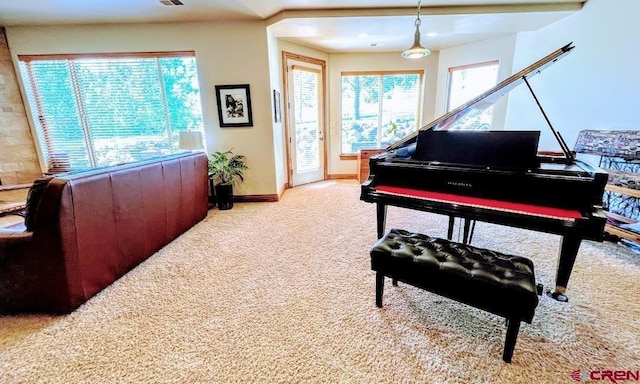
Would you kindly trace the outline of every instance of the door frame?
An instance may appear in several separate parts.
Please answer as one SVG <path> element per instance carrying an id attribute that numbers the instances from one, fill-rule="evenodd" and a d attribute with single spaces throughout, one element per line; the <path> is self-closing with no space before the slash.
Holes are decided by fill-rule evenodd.
<path id="1" fill-rule="evenodd" d="M 327 180 L 328 171 L 327 168 L 328 164 L 327 157 L 328 152 L 327 143 L 328 141 L 327 136 L 326 123 L 327 119 L 326 112 L 326 61 L 296 54 L 282 50 L 283 91 L 284 111 L 283 121 L 286 145 L 287 188 L 293 188 L 293 168 L 291 152 L 291 130 L 289 122 L 290 114 L 288 67 L 288 60 L 294 60 L 321 66 L 321 99 L 320 108 L 321 124 L 319 128 L 324 139 L 322 141 L 324 155 L 322 160 L 323 164 L 323 180 Z"/>

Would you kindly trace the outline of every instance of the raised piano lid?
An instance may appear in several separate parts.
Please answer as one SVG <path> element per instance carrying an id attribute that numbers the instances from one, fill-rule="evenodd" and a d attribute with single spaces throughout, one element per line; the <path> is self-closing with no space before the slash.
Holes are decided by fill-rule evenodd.
<path id="1" fill-rule="evenodd" d="M 479 113 L 495 104 L 503 95 L 509 92 L 529 78 L 539 73 L 544 69 L 563 57 L 574 48 L 573 43 L 569 43 L 541 59 L 504 80 L 492 88 L 473 99 L 422 127 L 419 131 L 432 130 L 448 130 L 455 126 L 457 122 L 472 114 Z M 408 136 L 387 147 L 388 151 L 404 147 L 416 142 L 418 131 Z"/>

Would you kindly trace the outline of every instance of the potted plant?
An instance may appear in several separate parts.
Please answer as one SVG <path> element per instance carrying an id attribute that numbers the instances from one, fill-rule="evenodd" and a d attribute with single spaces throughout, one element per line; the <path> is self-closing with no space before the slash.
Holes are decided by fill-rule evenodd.
<path id="1" fill-rule="evenodd" d="M 214 180 L 214 186 L 218 207 L 221 211 L 233 208 L 233 186 L 239 180 L 244 182 L 244 172 L 249 169 L 246 163 L 246 156 L 234 154 L 231 149 L 226 151 L 218 151 L 213 153 L 209 156 L 208 165 L 209 171 Z"/>

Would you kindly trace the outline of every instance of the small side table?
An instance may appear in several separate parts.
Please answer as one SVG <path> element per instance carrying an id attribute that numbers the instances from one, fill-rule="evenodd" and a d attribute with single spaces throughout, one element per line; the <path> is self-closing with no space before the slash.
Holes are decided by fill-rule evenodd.
<path id="1" fill-rule="evenodd" d="M 31 184 L 15 184 L 11 185 L 0 185 L 0 216 L 15 214 L 22 211 L 26 208 L 26 197 Z"/>
<path id="2" fill-rule="evenodd" d="M 369 158 L 375 155 L 386 152 L 386 149 L 361 149 L 357 156 L 357 171 L 356 177 L 359 183 L 364 183 L 367 179 L 369 175 Z"/>
<path id="3" fill-rule="evenodd" d="M 30 188 L 32 184 L 14 184 L 12 185 L 0 185 L 0 192 L 3 191 L 7 191 L 21 189 L 26 189 Z"/>

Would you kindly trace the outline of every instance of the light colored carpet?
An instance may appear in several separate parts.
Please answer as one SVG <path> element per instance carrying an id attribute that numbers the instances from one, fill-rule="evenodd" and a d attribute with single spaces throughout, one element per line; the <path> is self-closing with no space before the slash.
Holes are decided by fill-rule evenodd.
<path id="1" fill-rule="evenodd" d="M 0 383 L 107 383 L 459 383 L 570 383 L 573 370 L 640 370 L 640 256 L 612 243 L 583 242 L 568 289 L 570 303 L 559 303 L 543 296 L 531 325 L 523 322 L 511 365 L 501 361 L 505 330 L 504 319 L 401 283 L 396 289 L 387 282 L 383 309 L 375 307 L 374 274 L 370 269 L 369 249 L 375 241 L 375 206 L 359 201 L 359 185 L 354 181 L 326 181 L 288 190 L 279 203 L 242 203 L 227 211 L 211 210 L 207 218 L 70 315 L 57 317 L 35 315 L 0 317 Z M 477 227 L 473 245 L 533 258 L 538 282 L 553 285 L 559 236 L 481 223 Z M 387 228 L 397 227 L 445 237 L 447 217 L 390 207 Z"/>

